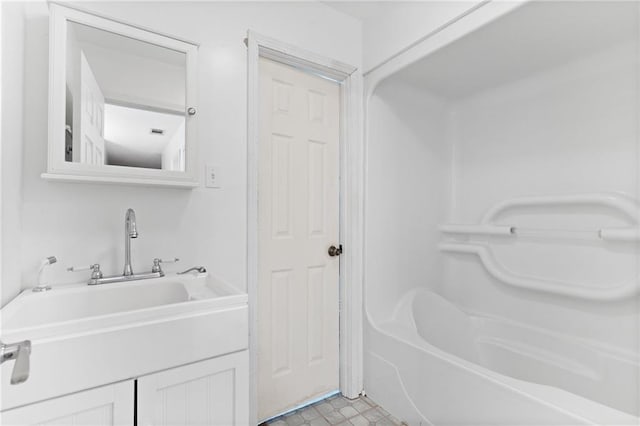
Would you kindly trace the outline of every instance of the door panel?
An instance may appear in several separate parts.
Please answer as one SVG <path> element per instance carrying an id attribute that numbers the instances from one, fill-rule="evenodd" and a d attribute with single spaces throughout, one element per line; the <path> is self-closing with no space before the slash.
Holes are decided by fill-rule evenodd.
<path id="1" fill-rule="evenodd" d="M 42 425 L 52 426 L 56 425 L 133 426 L 134 422 L 134 391 L 133 380 L 105 386 L 13 409 L 0 413 L 0 424 L 16 426 L 21 425 Z"/>
<path id="2" fill-rule="evenodd" d="M 83 52 L 81 50 L 81 65 L 80 69 L 81 87 L 81 125 L 80 129 L 81 147 L 81 157 L 84 163 L 94 165 L 100 165 L 105 163 L 104 152 L 104 108 L 105 100 L 91 68 Z"/>
<path id="3" fill-rule="evenodd" d="M 142 377 L 138 379 L 138 424 L 142 426 L 236 426 L 248 425 L 248 368 L 248 351 L 240 352 L 179 367 Z"/>
<path id="4" fill-rule="evenodd" d="M 260 73 L 259 215 L 258 354 L 258 415 L 262 420 L 278 414 L 339 388 L 339 259 L 327 256 L 327 248 L 339 242 L 339 102 L 340 88 L 338 84 L 278 63 L 261 58 Z"/>

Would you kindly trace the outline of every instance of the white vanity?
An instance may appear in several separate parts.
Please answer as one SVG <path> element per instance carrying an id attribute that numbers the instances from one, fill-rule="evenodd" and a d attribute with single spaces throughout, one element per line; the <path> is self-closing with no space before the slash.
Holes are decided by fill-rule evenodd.
<path id="1" fill-rule="evenodd" d="M 207 273 L 192 273 L 183 275 L 167 275 L 161 278 L 91 286 L 84 284 L 57 286 L 45 293 L 26 290 L 1 310 L 3 343 L 30 340 L 31 344 L 29 378 L 23 383 L 11 386 L 10 381 L 14 360 L 1 365 L 1 404 L 0 423 L 4 425 L 43 424 L 137 425 L 194 424 L 243 425 L 248 423 L 248 326 L 247 297 Z"/>
<path id="2" fill-rule="evenodd" d="M 147 271 L 132 271 L 130 239 L 138 237 L 133 209 L 128 209 L 125 219 L 125 265 L 123 274 L 104 276 L 98 264 L 68 270 L 91 270 L 82 284 L 49 286 L 42 283 L 25 283 L 29 287 L 0 310 L 0 424 L 5 425 L 247 425 L 249 420 L 248 296 L 207 273 L 203 267 L 187 269 L 186 273 L 165 275 L 157 258 Z M 197 63 L 198 44 L 50 2 L 49 37 L 49 139 L 47 168 L 42 177 L 52 182 L 157 186 L 190 189 L 198 186 L 196 125 Z M 40 269 L 57 261 L 51 255 Z"/>

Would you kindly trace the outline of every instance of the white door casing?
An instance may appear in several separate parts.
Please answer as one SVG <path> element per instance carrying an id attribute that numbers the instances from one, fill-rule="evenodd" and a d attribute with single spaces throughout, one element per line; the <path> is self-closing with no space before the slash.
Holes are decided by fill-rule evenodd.
<path id="1" fill-rule="evenodd" d="M 362 116 L 363 89 L 361 72 L 354 66 L 257 33 L 249 29 L 245 42 L 247 46 L 248 96 L 248 119 L 247 126 L 248 148 L 247 177 L 248 181 L 247 242 L 247 284 L 249 301 L 250 351 L 250 424 L 257 424 L 258 388 L 257 383 L 258 355 L 258 235 L 258 162 L 260 126 L 259 63 L 262 57 L 304 69 L 339 82 L 341 89 L 340 97 L 341 129 L 340 230 L 342 243 L 346 248 L 340 261 L 340 392 L 351 399 L 357 397 L 363 389 L 362 376 L 362 356 L 363 312 L 362 308 L 364 197 L 364 156 Z"/>
<path id="2" fill-rule="evenodd" d="M 80 161 L 85 164 L 96 165 L 100 165 L 105 164 L 104 133 L 104 110 L 105 98 L 96 80 L 92 70 L 85 56 L 84 52 L 80 51 L 80 89 L 81 93 L 80 112 L 80 117 L 81 125 L 79 134 L 80 140 Z"/>
<path id="3" fill-rule="evenodd" d="M 327 255 L 328 246 L 339 244 L 340 86 L 335 82 L 262 58 L 260 62 L 260 147 L 258 163 L 258 371 L 258 418 L 263 420 L 339 388 L 339 258 Z"/>

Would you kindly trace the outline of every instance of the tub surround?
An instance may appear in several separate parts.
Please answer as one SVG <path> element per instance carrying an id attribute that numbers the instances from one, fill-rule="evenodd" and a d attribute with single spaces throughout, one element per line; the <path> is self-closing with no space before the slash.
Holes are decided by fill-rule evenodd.
<path id="1" fill-rule="evenodd" d="M 485 19 L 492 10 L 496 15 L 477 26 L 474 12 L 366 76 L 368 88 L 365 295 L 365 389 L 370 396 L 397 417 L 414 424 L 637 424 L 640 417 L 638 331 L 638 224 L 639 210 L 637 105 L 639 5 L 626 2 L 529 2 L 505 12 L 497 1 L 477 9 Z"/>

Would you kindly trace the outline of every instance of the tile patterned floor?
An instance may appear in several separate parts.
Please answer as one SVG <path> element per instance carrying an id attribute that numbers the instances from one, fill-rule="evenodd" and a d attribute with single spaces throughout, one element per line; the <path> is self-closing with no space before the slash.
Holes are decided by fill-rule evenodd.
<path id="1" fill-rule="evenodd" d="M 337 395 L 331 397 L 264 423 L 259 426 L 331 426 L 401 426 L 400 421 L 396 419 L 370 399 L 366 397 L 362 397 L 352 400 Z"/>

